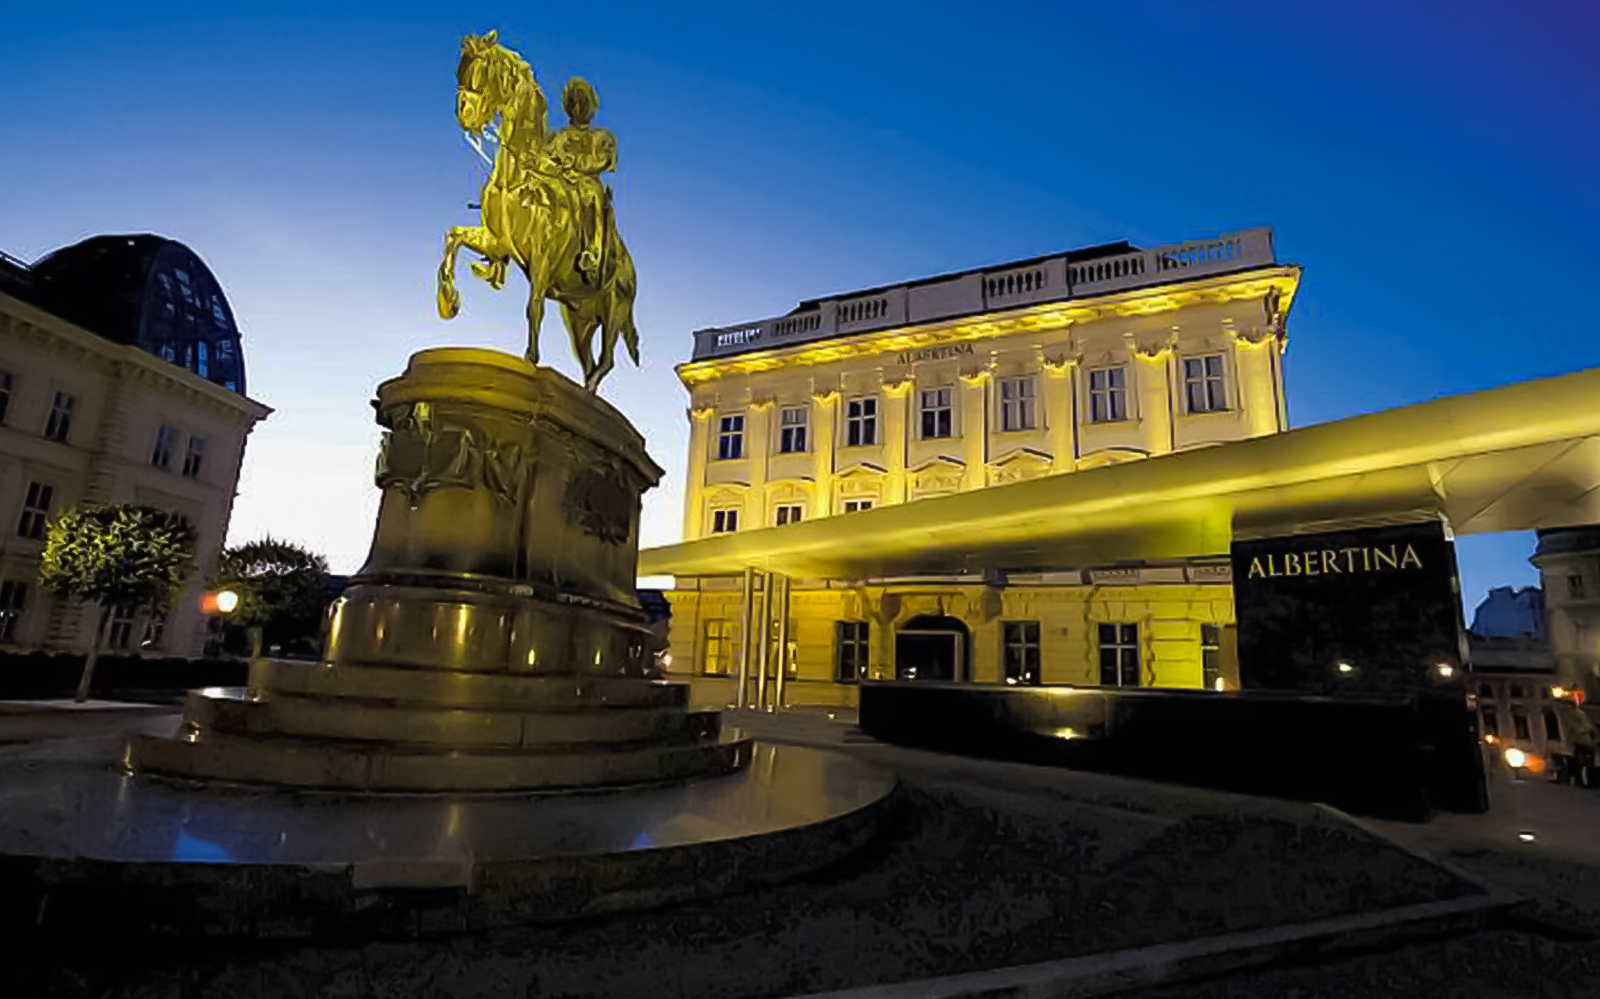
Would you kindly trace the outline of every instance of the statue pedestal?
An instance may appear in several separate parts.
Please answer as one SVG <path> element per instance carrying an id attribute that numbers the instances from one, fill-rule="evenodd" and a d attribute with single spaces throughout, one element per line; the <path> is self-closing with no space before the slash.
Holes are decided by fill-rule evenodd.
<path id="1" fill-rule="evenodd" d="M 414 354 L 405 374 L 378 387 L 377 419 L 387 429 L 376 475 L 383 494 L 371 555 L 332 610 L 326 660 L 320 664 L 262 661 L 253 671 L 249 690 L 213 689 L 191 693 L 178 738 L 135 737 L 128 758 L 133 769 L 179 776 L 359 791 L 499 791 L 645 783 L 727 773 L 749 764 L 752 743 L 741 732 L 722 729 L 717 711 L 687 711 L 687 686 L 647 679 L 648 629 L 634 594 L 640 498 L 661 477 L 636 430 L 612 407 L 552 370 L 494 351 L 448 348 Z"/>

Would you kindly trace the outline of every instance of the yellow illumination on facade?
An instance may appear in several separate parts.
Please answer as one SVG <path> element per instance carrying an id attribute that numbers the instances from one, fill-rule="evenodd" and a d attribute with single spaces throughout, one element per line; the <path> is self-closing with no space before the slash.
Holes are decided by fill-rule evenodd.
<path id="1" fill-rule="evenodd" d="M 787 346 L 757 347 L 799 327 L 805 308 L 787 317 L 715 332 L 722 354 L 680 364 L 676 370 L 690 394 L 690 443 L 682 546 L 641 555 L 675 577 L 671 647 L 676 673 L 693 677 L 700 697 L 733 702 L 728 678 L 703 676 L 708 650 L 729 643 L 752 664 L 780 659 L 773 648 L 761 658 L 761 596 L 745 611 L 741 573 L 745 566 L 783 565 L 794 659 L 785 696 L 787 703 L 853 704 L 856 679 L 895 676 L 897 636 L 918 621 L 962 630 L 960 680 L 1095 685 L 1102 681 L 1100 625 L 1126 627 L 1140 662 L 1140 683 L 1215 689 L 1237 685 L 1229 568 L 1216 560 L 1176 558 L 1129 568 L 1071 554 L 1040 566 L 1010 553 L 1041 527 L 1033 515 L 976 531 L 962 510 L 887 538 L 873 526 L 891 511 L 969 500 L 972 511 L 998 509 L 985 496 L 1135 460 L 1276 433 L 1285 429 L 1281 356 L 1300 269 L 1267 256 L 1229 273 L 1193 277 L 1176 268 L 1170 281 L 1128 289 L 853 333 L 843 319 L 838 333 Z M 1213 555 L 1230 526 L 1205 506 L 1178 502 L 1161 512 L 1206 541 L 1183 546 L 1183 555 Z M 914 553 L 923 548 L 965 554 L 897 571 L 841 568 L 850 551 Z M 1080 527 L 1120 514 L 1123 497 L 1110 495 L 1069 518 Z M 1152 538 L 1172 533 L 1158 517 L 1139 530 Z M 807 547 L 846 556 L 809 558 Z M 1150 256 L 1151 275 L 1169 266 Z"/>

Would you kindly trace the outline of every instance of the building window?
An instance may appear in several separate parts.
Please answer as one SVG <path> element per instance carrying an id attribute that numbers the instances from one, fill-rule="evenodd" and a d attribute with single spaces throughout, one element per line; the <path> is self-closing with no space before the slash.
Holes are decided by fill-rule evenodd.
<path id="1" fill-rule="evenodd" d="M 926 439 L 933 438 L 947 438 L 952 436 L 952 413 L 951 400 L 952 390 L 948 388 L 923 390 L 921 394 L 921 405 L 922 437 Z"/>
<path id="2" fill-rule="evenodd" d="M 1491 684 L 1480 684 L 1478 691 L 1478 696 L 1482 699 L 1494 699 L 1494 693 Z"/>
<path id="3" fill-rule="evenodd" d="M 45 438 L 54 441 L 65 443 L 68 437 L 75 400 L 73 395 L 63 392 L 55 392 L 53 401 L 44 434 Z"/>
<path id="4" fill-rule="evenodd" d="M 1028 430 L 1036 428 L 1035 415 L 1035 386 L 1032 376 L 1000 380 L 1000 419 L 1002 431 Z"/>
<path id="5" fill-rule="evenodd" d="M 1220 625 L 1203 623 L 1200 627 L 1201 635 L 1201 648 L 1203 684 L 1206 689 L 1219 690 L 1224 689 L 1224 682 L 1221 673 L 1221 629 Z"/>
<path id="6" fill-rule="evenodd" d="M 1543 713 L 1543 719 L 1546 737 L 1548 741 L 1559 742 L 1561 738 L 1561 731 L 1558 718 L 1555 712 L 1547 709 Z"/>
<path id="7" fill-rule="evenodd" d="M 1194 413 L 1221 411 L 1227 409 L 1224 373 L 1224 359 L 1221 354 L 1202 357 L 1184 359 L 1183 364 L 1185 390 L 1189 412 Z"/>
<path id="8" fill-rule="evenodd" d="M 188 446 L 181 473 L 184 477 L 198 478 L 202 465 L 205 448 L 205 440 L 191 435 L 188 441 Z"/>
<path id="9" fill-rule="evenodd" d="M 876 441 L 877 411 L 877 398 L 860 398 L 847 401 L 846 409 L 846 446 L 857 446 L 874 445 Z"/>
<path id="10" fill-rule="evenodd" d="M 0 371 L 0 425 L 4 424 L 10 401 L 14 382 L 13 376 L 8 372 Z"/>
<path id="11" fill-rule="evenodd" d="M 1491 706 L 1482 707 L 1483 730 L 1485 735 L 1497 738 L 1500 734 L 1497 711 Z"/>
<path id="12" fill-rule="evenodd" d="M 1572 574 L 1567 577 L 1567 582 L 1568 598 L 1578 600 L 1584 599 L 1585 595 L 1584 579 L 1581 574 Z"/>
<path id="13" fill-rule="evenodd" d="M 1512 698 L 1520 698 L 1525 697 L 1522 685 L 1514 683 L 1510 685 L 1509 692 L 1509 696 Z"/>
<path id="14" fill-rule="evenodd" d="M 1513 713 L 1514 737 L 1519 740 L 1526 740 L 1530 739 L 1530 733 L 1528 719 L 1524 714 L 1518 713 Z"/>
<path id="15" fill-rule="evenodd" d="M 17 533 L 19 537 L 35 540 L 43 539 L 53 496 L 53 486 L 32 482 L 28 487 Z"/>
<path id="16" fill-rule="evenodd" d="M 25 608 L 27 592 L 27 583 L 19 580 L 7 580 L 0 583 L 0 643 L 14 642 L 18 625 Z"/>
<path id="17" fill-rule="evenodd" d="M 728 509 L 713 510 L 712 534 L 731 533 L 738 530 L 738 509 L 733 507 Z"/>
<path id="18" fill-rule="evenodd" d="M 797 523 L 802 520 L 803 506 L 796 504 L 789 504 L 776 507 L 775 522 L 779 527 L 791 523 Z"/>
<path id="19" fill-rule="evenodd" d="M 719 427 L 718 460 L 737 460 L 742 457 L 743 447 L 744 415 L 721 416 Z"/>
<path id="20" fill-rule="evenodd" d="M 1017 622 L 1004 622 L 1002 626 L 1004 683 L 1011 684 L 1039 685 L 1041 681 L 1040 648 L 1040 631 L 1038 621 L 1021 621 Z"/>
<path id="21" fill-rule="evenodd" d="M 807 431 L 808 409 L 804 407 L 783 408 L 780 415 L 780 434 L 779 449 L 781 453 L 793 453 L 807 451 Z"/>
<path id="22" fill-rule="evenodd" d="M 157 438 L 151 456 L 151 464 L 156 467 L 168 470 L 175 449 L 178 435 L 176 428 L 165 426 L 161 426 L 158 431 Z"/>
<path id="23" fill-rule="evenodd" d="M 874 503 L 870 500 L 846 500 L 843 504 L 843 509 L 845 513 L 856 512 L 867 510 L 871 508 Z"/>
<path id="24" fill-rule="evenodd" d="M 835 621 L 835 681 L 842 683 L 854 683 L 867 674 L 869 625 L 866 621 Z"/>
<path id="25" fill-rule="evenodd" d="M 733 661 L 735 637 L 735 623 L 727 620 L 710 620 L 705 623 L 704 638 L 702 648 L 702 672 L 706 675 L 728 675 Z"/>
<path id="26" fill-rule="evenodd" d="M 1103 686 L 1133 687 L 1139 685 L 1140 650 L 1137 623 L 1102 623 L 1097 626 L 1100 662 L 1100 681 Z"/>
<path id="27" fill-rule="evenodd" d="M 113 610 L 109 625 L 107 644 L 110 649 L 126 650 L 130 644 L 136 616 L 135 608 L 127 605 L 117 605 Z"/>
<path id="28" fill-rule="evenodd" d="M 1090 403 L 1090 421 L 1098 423 L 1123 420 L 1127 418 L 1126 399 L 1126 381 L 1125 368 L 1115 367 L 1089 371 Z"/>

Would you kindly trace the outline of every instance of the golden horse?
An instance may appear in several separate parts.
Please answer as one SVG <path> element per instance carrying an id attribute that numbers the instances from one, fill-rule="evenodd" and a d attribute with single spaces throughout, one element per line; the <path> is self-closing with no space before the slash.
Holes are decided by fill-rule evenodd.
<path id="1" fill-rule="evenodd" d="M 577 173 L 570 157 L 558 150 L 547 125 L 548 102 L 529 65 L 516 53 L 498 44 L 497 32 L 464 38 L 458 73 L 456 120 L 470 136 L 482 136 L 498 115 L 499 145 L 480 200 L 481 225 L 450 228 L 438 276 L 438 306 L 441 317 L 451 319 L 459 312 L 460 296 L 455 284 L 456 256 L 463 246 L 485 258 L 471 266 L 474 273 L 495 288 L 503 286 L 509 263 L 514 261 L 529 281 L 527 360 L 537 364 L 539 333 L 547 297 L 558 303 L 587 387 L 592 393 L 614 366 L 615 343 L 621 337 L 636 365 L 639 361 L 637 332 L 633 319 L 636 278 L 633 262 L 615 227 L 609 186 L 604 188 L 597 217 L 588 222 L 599 229 L 599 265 L 585 266 L 579 261 L 586 248 L 583 211 L 593 211 L 593 198 L 585 199 L 580 185 L 599 182 Z M 576 79 L 567 86 L 567 106 L 576 126 L 585 129 L 594 104 L 593 91 Z M 598 359 L 592 347 L 595 330 L 602 332 Z M 609 133 L 593 130 L 609 142 Z"/>

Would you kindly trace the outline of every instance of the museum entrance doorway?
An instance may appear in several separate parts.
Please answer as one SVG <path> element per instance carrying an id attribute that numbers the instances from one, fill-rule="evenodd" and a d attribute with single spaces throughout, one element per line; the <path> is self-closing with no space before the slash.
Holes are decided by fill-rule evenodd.
<path id="1" fill-rule="evenodd" d="M 923 615 L 912 618 L 896 631 L 895 646 L 896 679 L 952 682 L 968 680 L 967 656 L 970 645 L 970 634 L 965 624 L 958 617 Z"/>

